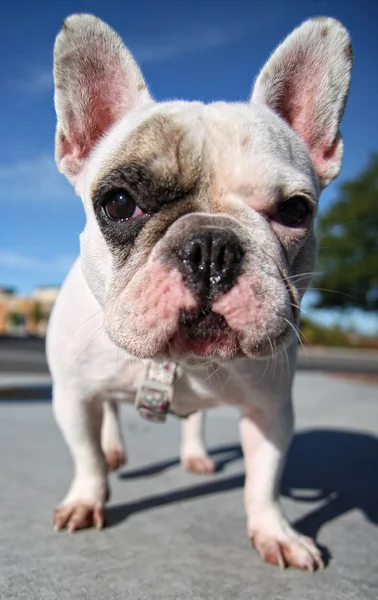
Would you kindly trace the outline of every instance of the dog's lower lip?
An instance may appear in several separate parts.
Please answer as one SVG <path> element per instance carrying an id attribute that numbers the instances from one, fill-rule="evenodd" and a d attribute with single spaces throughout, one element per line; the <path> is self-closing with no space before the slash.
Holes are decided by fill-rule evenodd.
<path id="1" fill-rule="evenodd" d="M 226 321 L 221 315 L 213 312 L 209 308 L 201 311 L 183 311 L 180 316 L 179 321 L 179 326 L 177 332 L 170 341 L 170 349 L 179 355 L 189 353 L 200 356 L 206 356 L 219 354 L 225 357 L 231 357 L 236 355 L 239 349 L 239 345 L 236 334 L 231 330 Z"/>

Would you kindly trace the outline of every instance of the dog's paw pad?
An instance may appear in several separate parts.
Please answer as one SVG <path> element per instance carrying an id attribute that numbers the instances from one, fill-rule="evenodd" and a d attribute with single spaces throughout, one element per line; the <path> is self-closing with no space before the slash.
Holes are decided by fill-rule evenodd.
<path id="1" fill-rule="evenodd" d="M 318 569 L 324 568 L 324 564 L 319 550 L 316 546 L 312 539 L 298 534 L 293 534 L 293 537 L 289 536 L 285 539 L 276 539 L 263 533 L 255 533 L 250 539 L 252 544 L 257 550 L 265 562 L 279 566 L 283 569 L 290 566 L 313 572 Z"/>
<path id="2" fill-rule="evenodd" d="M 99 506 L 90 505 L 83 502 L 76 502 L 60 505 L 55 511 L 53 517 L 53 522 L 55 530 L 67 529 L 71 533 L 77 530 L 93 527 L 100 529 L 104 526 L 104 509 Z"/>
<path id="3" fill-rule="evenodd" d="M 117 450 L 113 450 L 105 451 L 105 455 L 108 471 L 114 471 L 127 464 L 127 460 L 126 455 L 124 451 L 116 449 Z"/>
<path id="4" fill-rule="evenodd" d="M 188 472 L 200 474 L 210 474 L 215 472 L 216 466 L 213 460 L 206 456 L 191 456 L 193 457 L 182 458 L 182 465 Z"/>

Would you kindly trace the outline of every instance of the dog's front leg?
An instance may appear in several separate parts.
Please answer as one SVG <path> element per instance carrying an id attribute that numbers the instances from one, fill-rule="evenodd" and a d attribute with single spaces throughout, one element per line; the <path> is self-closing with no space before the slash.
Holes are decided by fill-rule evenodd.
<path id="1" fill-rule="evenodd" d="M 198 411 L 188 416 L 182 423 L 181 442 L 181 464 L 187 471 L 202 474 L 213 473 L 215 470 L 215 464 L 212 459 L 208 456 L 205 446 L 204 435 L 204 429 L 205 413 L 202 411 Z"/>
<path id="2" fill-rule="evenodd" d="M 244 411 L 240 425 L 246 472 L 245 489 L 245 505 L 247 517 L 247 532 L 252 544 L 266 562 L 276 564 L 282 567 L 292 566 L 312 571 L 323 565 L 320 553 L 312 540 L 297 533 L 288 523 L 279 504 L 279 485 L 286 451 L 292 435 L 293 425 L 293 414 L 291 400 L 270 400 L 263 405 Z"/>
<path id="3" fill-rule="evenodd" d="M 75 473 L 73 481 L 67 495 L 54 512 L 53 523 L 57 529 L 67 528 L 71 532 L 76 530 L 93 526 L 100 528 L 104 525 L 104 506 L 109 494 L 107 482 L 107 468 L 105 458 L 101 448 L 102 403 L 94 399 L 82 398 L 75 391 L 59 387 L 54 389 L 53 398 L 54 413 L 71 452 L 75 465 Z"/>

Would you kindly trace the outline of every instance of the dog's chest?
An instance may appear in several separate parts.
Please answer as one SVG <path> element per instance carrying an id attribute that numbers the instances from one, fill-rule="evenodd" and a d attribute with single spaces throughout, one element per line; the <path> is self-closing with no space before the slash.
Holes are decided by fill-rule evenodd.
<path id="1" fill-rule="evenodd" d="M 238 379 L 228 365 L 215 363 L 191 366 L 177 363 L 175 376 L 171 386 L 172 396 L 170 411 L 179 416 L 185 416 L 195 411 L 213 407 L 221 403 L 234 404 L 242 404 L 244 395 L 241 387 L 238 383 Z M 119 402 L 135 403 L 138 392 L 146 378 L 148 367 L 148 361 L 129 360 L 119 368 L 113 381 L 104 394 Z"/>

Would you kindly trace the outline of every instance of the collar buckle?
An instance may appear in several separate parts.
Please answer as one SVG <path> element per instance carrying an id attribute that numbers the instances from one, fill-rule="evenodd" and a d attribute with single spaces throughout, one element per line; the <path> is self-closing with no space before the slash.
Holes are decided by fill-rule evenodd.
<path id="1" fill-rule="evenodd" d="M 141 417 L 148 421 L 158 423 L 164 423 L 169 412 L 173 399 L 173 388 L 174 382 L 177 372 L 177 363 L 166 361 L 159 362 L 155 361 L 148 361 L 146 372 L 146 377 L 139 383 L 135 401 L 135 405 Z"/>

